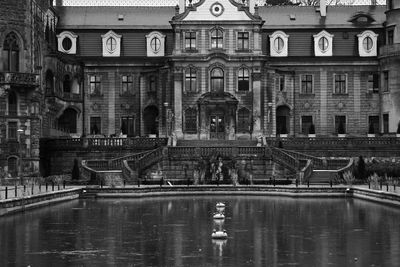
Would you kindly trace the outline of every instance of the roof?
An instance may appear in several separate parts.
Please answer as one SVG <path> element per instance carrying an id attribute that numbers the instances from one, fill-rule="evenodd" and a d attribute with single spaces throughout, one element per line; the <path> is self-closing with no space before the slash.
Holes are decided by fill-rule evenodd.
<path id="1" fill-rule="evenodd" d="M 171 29 L 170 21 L 175 14 L 175 7 L 167 6 L 62 6 L 58 6 L 57 11 L 60 18 L 58 27 L 62 29 L 124 29 Z M 381 27 L 385 20 L 385 16 L 386 6 L 328 6 L 326 18 L 322 18 L 317 10 L 318 7 L 310 6 L 259 6 L 259 14 L 265 22 L 263 28 L 281 29 L 290 28 L 319 28 L 324 27 L 328 28 L 355 27 L 350 20 L 354 15 L 360 12 L 370 15 L 375 21 L 368 25 L 370 27 Z M 118 20 L 119 15 L 123 15 L 123 20 Z M 291 21 L 291 16 L 296 18 Z"/>
<path id="2" fill-rule="evenodd" d="M 169 22 L 175 14 L 175 7 L 168 6 L 166 7 L 128 6 L 130 7 L 122 6 L 61 6 L 56 9 L 60 18 L 58 27 L 68 29 L 68 28 L 77 29 L 101 29 L 108 28 L 119 29 L 123 28 L 136 29 L 146 29 L 150 28 L 167 29 L 172 29 Z M 123 20 L 119 20 L 119 15 L 123 15 Z"/>
<path id="3" fill-rule="evenodd" d="M 354 15 L 360 12 L 371 15 L 376 20 L 369 25 L 370 26 L 381 27 L 385 20 L 385 16 L 386 6 L 362 6 L 328 6 L 326 17 L 322 18 L 319 11 L 316 9 L 319 7 L 309 6 L 263 6 L 259 7 L 259 14 L 265 22 L 262 28 L 303 28 L 305 27 L 310 28 L 323 26 L 328 28 L 355 27 L 352 22 L 349 21 Z M 291 16 L 296 18 L 291 21 Z"/>

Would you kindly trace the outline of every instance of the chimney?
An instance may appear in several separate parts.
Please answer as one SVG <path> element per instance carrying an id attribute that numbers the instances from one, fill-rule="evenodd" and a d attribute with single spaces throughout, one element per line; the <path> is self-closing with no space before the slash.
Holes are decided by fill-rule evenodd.
<path id="1" fill-rule="evenodd" d="M 63 0 L 56 0 L 55 3 L 56 6 L 63 6 Z"/>
<path id="2" fill-rule="evenodd" d="M 254 14 L 255 10 L 256 0 L 248 0 L 249 13 L 250 12 L 252 14 Z"/>
<path id="3" fill-rule="evenodd" d="M 185 12 L 186 6 L 186 0 L 179 0 L 179 12 L 181 13 Z"/>
<path id="4" fill-rule="evenodd" d="M 320 11 L 321 17 L 326 17 L 326 0 L 320 0 Z"/>

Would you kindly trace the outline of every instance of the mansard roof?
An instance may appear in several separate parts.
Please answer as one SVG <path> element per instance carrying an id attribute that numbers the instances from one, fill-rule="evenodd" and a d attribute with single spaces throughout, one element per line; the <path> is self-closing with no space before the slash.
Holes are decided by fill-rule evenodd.
<path id="1" fill-rule="evenodd" d="M 64 6 L 56 8 L 60 19 L 58 27 L 61 29 L 102 29 L 106 28 L 121 29 L 125 28 L 134 29 L 171 29 L 169 22 L 175 14 L 175 7 L 143 6 Z M 119 20 L 119 15 L 123 15 L 123 20 Z"/>
<path id="2" fill-rule="evenodd" d="M 61 29 L 142 29 L 171 29 L 170 21 L 175 17 L 175 7 L 171 6 L 84 6 L 62 6 L 56 8 L 60 19 L 58 26 Z M 352 19 L 355 15 L 360 13 L 367 14 L 371 17 L 370 24 L 362 26 L 375 27 L 381 27 L 385 21 L 386 6 L 328 6 L 326 17 L 321 17 L 320 13 L 315 7 L 309 6 L 260 6 L 258 11 L 261 19 L 265 21 L 263 28 L 267 29 L 304 28 L 349 28 L 358 26 Z M 185 12 L 176 17 L 182 19 L 187 12 Z M 123 15 L 123 20 L 119 20 L 119 15 Z"/>
<path id="3" fill-rule="evenodd" d="M 373 19 L 369 25 L 364 25 L 362 26 L 378 27 L 382 27 L 382 25 L 385 21 L 385 16 L 386 6 L 328 6 L 327 9 L 326 17 L 321 17 L 320 13 L 315 7 L 311 6 L 263 6 L 259 8 L 259 14 L 265 22 L 262 28 L 272 28 L 276 29 L 293 28 L 319 28 L 323 27 L 332 28 L 342 28 L 357 27 L 351 19 L 357 14 L 361 12 L 370 15 Z"/>

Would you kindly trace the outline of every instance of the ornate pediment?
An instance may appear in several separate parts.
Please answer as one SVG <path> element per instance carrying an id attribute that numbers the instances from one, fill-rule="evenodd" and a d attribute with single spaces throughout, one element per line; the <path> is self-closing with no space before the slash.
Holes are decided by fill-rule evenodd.
<path id="1" fill-rule="evenodd" d="M 257 12 L 251 13 L 247 1 L 243 2 L 239 2 L 232 0 L 201 0 L 194 4 L 191 4 L 185 8 L 184 12 L 174 17 L 175 21 L 238 21 L 261 21 L 261 18 L 257 14 Z"/>

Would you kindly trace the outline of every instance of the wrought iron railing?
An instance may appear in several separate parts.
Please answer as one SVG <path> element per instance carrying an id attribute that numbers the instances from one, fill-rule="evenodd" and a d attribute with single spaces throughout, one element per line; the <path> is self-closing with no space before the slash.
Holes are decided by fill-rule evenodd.
<path id="1" fill-rule="evenodd" d="M 272 147 L 271 149 L 272 153 L 273 161 L 277 162 L 284 166 L 288 169 L 296 173 L 299 171 L 299 160 L 282 150 L 278 148 Z"/>
<path id="2" fill-rule="evenodd" d="M 35 87 L 40 85 L 40 76 L 37 74 L 30 73 L 12 72 L 0 72 L 0 84 L 6 84 L 22 86 L 27 87 Z"/>

